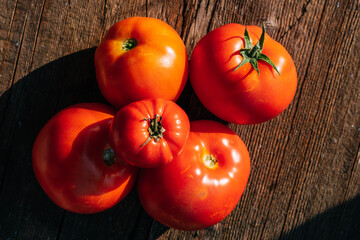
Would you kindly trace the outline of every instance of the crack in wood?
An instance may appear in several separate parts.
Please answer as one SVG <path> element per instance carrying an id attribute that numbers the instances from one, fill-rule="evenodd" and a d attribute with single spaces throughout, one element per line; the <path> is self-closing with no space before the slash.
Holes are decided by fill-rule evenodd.
<path id="1" fill-rule="evenodd" d="M 15 12 L 17 8 L 18 4 L 18 0 L 16 0 L 15 7 L 12 13 L 9 27 L 8 34 L 8 40 L 9 40 L 12 27 L 15 14 Z"/>
<path id="2" fill-rule="evenodd" d="M 31 58 L 30 57 L 30 62 L 27 72 L 29 73 L 31 70 L 33 63 L 33 59 L 34 57 L 37 44 L 38 35 L 39 35 L 40 26 L 41 24 L 44 11 L 46 0 L 44 0 L 41 8 L 41 11 L 38 23 L 37 24 L 37 28 L 36 28 L 34 44 L 33 46 Z"/>
<path id="3" fill-rule="evenodd" d="M 180 4 L 179 10 L 177 15 L 176 13 L 175 25 L 173 26 L 177 29 L 175 30 L 178 31 L 178 27 L 177 27 L 180 20 L 181 22 L 180 33 L 179 35 L 182 39 L 182 32 L 183 28 L 182 30 L 184 23 L 184 16 L 182 15 L 184 6 Z"/>
<path id="4" fill-rule="evenodd" d="M 308 0 L 303 6 L 302 8 L 301 15 L 296 19 L 294 23 L 290 24 L 289 28 L 280 36 L 279 40 L 283 39 L 284 36 L 294 27 L 295 27 L 304 16 L 307 12 L 307 8 L 311 1 L 312 0 Z"/>
<path id="5" fill-rule="evenodd" d="M 359 144 L 357 149 L 357 153 L 354 158 L 352 167 L 351 172 L 351 176 L 350 176 L 348 181 L 346 185 L 344 195 L 342 199 L 342 202 L 345 202 L 347 195 L 348 197 L 348 192 L 351 181 L 353 179 L 355 172 L 356 165 L 359 165 L 360 163 L 360 144 Z"/>
<path id="6" fill-rule="evenodd" d="M 10 40 L 10 37 L 12 28 L 15 15 L 16 10 L 18 5 L 18 0 L 16 0 L 14 9 L 11 16 L 9 27 L 7 35 L 7 42 L 11 41 Z M 4 51 L 3 56 L 6 56 L 7 52 L 9 48 L 9 44 L 7 44 L 7 46 Z M 0 66 L 1 67 L 5 66 L 4 65 L 5 59 L 5 57 L 4 57 L 2 62 Z M 0 70 L 2 70 L 1 68 Z"/>
<path id="7" fill-rule="evenodd" d="M 181 31 L 180 35 L 183 40 L 185 41 L 185 37 L 184 34 L 186 26 L 185 23 L 185 19 L 187 7 L 187 1 L 185 0 L 183 0 L 183 7 L 181 12 L 181 16 L 184 18 L 182 20 Z"/>
<path id="8" fill-rule="evenodd" d="M 148 12 L 148 3 L 149 5 L 148 0 L 146 0 L 145 3 L 145 11 L 146 17 L 149 17 Z"/>
<path id="9" fill-rule="evenodd" d="M 196 26 L 196 18 L 197 18 L 200 7 L 201 0 L 200 2 L 199 0 L 195 8 L 195 12 L 194 17 L 193 17 L 191 22 L 195 21 L 195 23 L 194 23 Z M 188 42 L 190 34 L 190 32 L 192 28 L 191 24 L 187 29 L 188 29 L 185 34 L 184 38 L 184 42 Z M 187 48 L 190 46 L 186 46 Z M 190 43 L 191 45 L 191 42 Z"/>
<path id="10" fill-rule="evenodd" d="M 211 29 L 212 24 L 213 26 L 212 22 L 213 24 L 215 12 L 218 1 L 219 0 L 215 0 L 214 5 L 213 3 L 213 7 L 211 11 L 210 19 L 207 29 L 207 34 Z M 211 3 L 208 3 L 207 10 L 209 9 L 209 4 Z"/>
<path id="11" fill-rule="evenodd" d="M 101 28 L 101 30 L 99 42 L 101 42 L 107 30 L 106 27 L 106 22 L 107 6 L 107 0 L 104 0 L 104 4 L 102 14 L 103 17 L 101 19 L 101 24 L 100 22 Z"/>

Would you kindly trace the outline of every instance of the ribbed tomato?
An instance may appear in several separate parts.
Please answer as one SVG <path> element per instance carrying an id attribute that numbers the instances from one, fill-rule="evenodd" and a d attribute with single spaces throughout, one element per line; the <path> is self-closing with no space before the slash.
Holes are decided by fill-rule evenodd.
<path id="1" fill-rule="evenodd" d="M 110 141 L 116 153 L 123 159 L 127 161 L 131 164 L 138 167 L 158 167 L 169 163 L 180 153 L 184 146 L 188 137 L 190 130 L 190 123 L 187 114 L 174 102 L 162 99 L 148 99 L 131 103 L 120 109 L 116 115 L 110 129 Z"/>

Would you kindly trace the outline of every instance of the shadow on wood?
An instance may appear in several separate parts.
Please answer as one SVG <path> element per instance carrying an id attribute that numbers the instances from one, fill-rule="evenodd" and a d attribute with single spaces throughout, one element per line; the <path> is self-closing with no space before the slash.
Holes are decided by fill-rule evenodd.
<path id="1" fill-rule="evenodd" d="M 280 239 L 306 239 L 313 240 L 324 239 L 345 239 L 349 240 L 354 239 L 360 239 L 360 194 L 354 198 L 332 208 L 327 210 L 326 211 L 315 216 L 308 221 L 300 225 L 286 233 Z"/>
<path id="2" fill-rule="evenodd" d="M 51 238 L 67 239 L 71 238 L 84 239 L 88 237 L 96 239 L 124 239 L 134 236 L 139 239 L 148 237 L 153 220 L 144 214 L 137 197 L 135 189 L 121 202 L 113 208 L 98 214 L 86 215 L 75 214 L 64 211 L 55 205 L 45 194 L 37 182 L 32 169 L 32 147 L 37 134 L 47 121 L 58 111 L 68 106 L 82 102 L 95 102 L 106 103 L 97 85 L 94 66 L 94 58 L 95 48 L 91 48 L 68 55 L 51 62 L 37 69 L 18 81 L 0 97 L 0 128 L 2 136 L 0 140 L 0 148 L 2 155 L 0 162 L 0 210 L 0 239 L 12 238 L 27 239 L 36 237 L 40 239 Z M 142 226 L 137 224 L 141 215 Z"/>

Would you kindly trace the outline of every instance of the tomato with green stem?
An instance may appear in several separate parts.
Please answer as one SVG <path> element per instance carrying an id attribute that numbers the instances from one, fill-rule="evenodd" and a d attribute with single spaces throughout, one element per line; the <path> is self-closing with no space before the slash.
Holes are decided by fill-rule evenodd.
<path id="1" fill-rule="evenodd" d="M 95 65 L 96 75 L 99 87 L 102 93 L 109 103 L 118 109 L 134 101 L 151 98 L 161 98 L 174 101 L 179 97 L 186 83 L 188 76 L 188 58 L 185 46 L 182 40 L 178 34 L 171 26 L 160 20 L 147 17 L 131 17 L 118 22 L 111 27 L 96 50 L 95 55 Z"/>
<path id="2" fill-rule="evenodd" d="M 211 112 L 220 118 L 226 121 L 239 124 L 255 124 L 267 121 L 275 117 L 286 109 L 294 97 L 297 85 L 297 75 L 294 63 L 290 55 L 284 47 L 266 34 L 264 25 L 262 29 L 256 26 L 245 26 L 238 24 L 227 24 L 210 32 L 201 39 L 195 47 L 190 60 L 190 80 L 196 94 L 203 105 Z"/>
<path id="3" fill-rule="evenodd" d="M 41 130 L 38 135 L 33 146 L 33 168 L 37 179 L 43 189 L 53 202 L 62 208 L 72 212 L 81 213 L 96 213 L 107 209 L 113 206 L 122 200 L 130 191 L 134 185 L 137 174 L 137 169 L 116 156 L 109 143 L 109 128 L 113 118 L 114 110 L 106 105 L 94 103 L 84 103 L 71 106 L 59 112 L 49 120 Z"/>
<path id="4" fill-rule="evenodd" d="M 229 215 L 238 202 L 245 188 L 250 172 L 250 161 L 249 154 L 245 145 L 238 135 L 225 125 L 214 121 L 201 120 L 191 122 L 191 132 L 183 150 L 177 158 L 167 165 L 160 167 L 140 170 L 138 181 L 138 195 L 141 203 L 148 214 L 161 223 L 176 229 L 189 230 L 196 230 L 211 226 L 219 222 Z"/>
<path id="5" fill-rule="evenodd" d="M 110 129 L 110 141 L 116 153 L 123 159 L 135 166 L 144 168 L 157 167 L 170 163 L 182 150 L 188 137 L 190 130 L 190 124 L 189 119 L 185 111 L 175 103 L 171 101 L 162 99 L 148 99 L 134 102 L 127 105 L 119 110 L 116 114 Z"/>

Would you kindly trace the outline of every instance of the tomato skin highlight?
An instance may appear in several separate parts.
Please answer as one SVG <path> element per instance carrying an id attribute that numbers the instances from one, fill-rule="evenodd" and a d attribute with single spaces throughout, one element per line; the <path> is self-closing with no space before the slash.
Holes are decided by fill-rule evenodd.
<path id="1" fill-rule="evenodd" d="M 174 102 L 162 99 L 148 99 L 134 102 L 127 105 L 119 110 L 115 116 L 110 128 L 110 141 L 113 148 L 120 157 L 135 166 L 144 168 L 157 167 L 170 163 L 182 150 L 188 137 L 190 130 L 190 123 L 187 114 Z M 161 119 L 161 123 L 157 120 L 162 126 L 164 131 L 158 141 L 154 138 L 148 141 L 149 135 L 150 119 L 155 119 L 156 114 Z"/>
<path id="2" fill-rule="evenodd" d="M 72 212 L 81 213 L 96 213 L 107 209 L 113 206 L 119 202 L 129 193 L 135 182 L 138 170 L 116 156 L 115 161 L 111 166 L 107 166 L 104 162 L 103 155 L 104 150 L 110 148 L 109 139 L 109 128 L 113 118 L 114 110 L 111 108 L 102 104 L 94 103 L 84 103 L 71 106 L 59 112 L 48 121 L 38 134 L 33 147 L 33 167 L 35 175 L 39 183 L 45 192 L 55 204 L 62 208 Z"/>
<path id="3" fill-rule="evenodd" d="M 178 34 L 171 26 L 160 20 L 147 17 L 131 17 L 118 22 L 111 27 L 96 50 L 95 55 L 95 67 L 98 84 L 102 93 L 109 103 L 118 109 L 134 101 L 151 98 L 161 98 L 169 100 L 176 101 L 185 86 L 188 75 L 188 58 L 185 46 L 182 40 Z M 125 50 L 123 46 L 130 40 L 136 42 L 136 44 L 130 45 L 131 49 Z"/>
<path id="4" fill-rule="evenodd" d="M 243 49 L 245 45 L 244 38 L 245 26 L 238 24 L 227 24 L 216 29 L 210 32 L 201 39 L 195 47 L 190 60 L 190 81 L 195 92 L 202 104 L 213 114 L 226 121 L 239 124 L 255 124 L 267 121 L 277 116 L 286 109 L 294 97 L 297 85 L 297 75 L 295 65 L 291 57 L 285 48 L 266 34 L 262 53 L 269 57 L 275 65 L 281 74 L 279 75 L 269 64 L 259 59 L 258 64 L 260 75 L 256 72 L 250 63 L 246 64 L 234 71 L 234 70 L 241 62 L 243 58 L 240 53 L 240 49 Z M 262 30 L 256 26 L 247 26 L 251 41 L 255 45 L 259 40 Z"/>
<path id="5" fill-rule="evenodd" d="M 250 158 L 245 145 L 242 141 L 231 129 L 224 125 L 213 121 L 202 120 L 191 122 L 191 131 L 187 142 L 181 154 L 169 164 L 163 167 L 140 170 L 138 181 L 138 195 L 142 205 L 149 215 L 158 221 L 170 227 L 183 230 L 196 230 L 211 226 L 223 220 L 234 208 L 238 202 L 245 188 L 250 172 Z M 207 156 L 211 156 L 216 160 L 213 165 L 207 163 Z"/>

